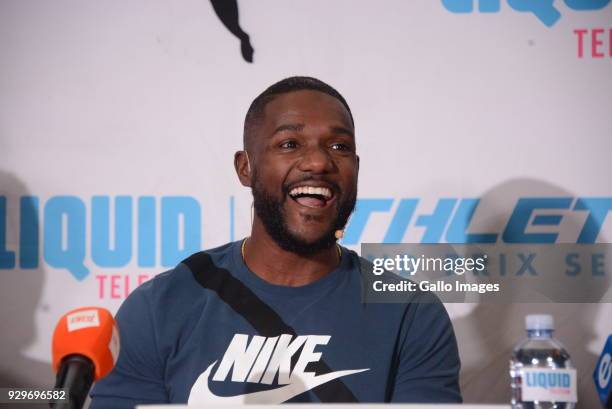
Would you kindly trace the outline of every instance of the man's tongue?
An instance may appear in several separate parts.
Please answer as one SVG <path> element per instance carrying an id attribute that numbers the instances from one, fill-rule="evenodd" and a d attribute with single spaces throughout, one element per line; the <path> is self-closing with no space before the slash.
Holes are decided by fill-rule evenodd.
<path id="1" fill-rule="evenodd" d="M 323 207 L 325 204 L 325 200 L 320 199 L 316 197 L 310 196 L 302 196 L 295 199 L 298 203 L 304 206 L 311 207 Z"/>

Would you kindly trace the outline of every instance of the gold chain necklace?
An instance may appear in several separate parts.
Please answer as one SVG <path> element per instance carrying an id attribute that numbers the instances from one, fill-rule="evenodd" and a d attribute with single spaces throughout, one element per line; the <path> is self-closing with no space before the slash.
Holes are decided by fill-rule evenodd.
<path id="1" fill-rule="evenodd" d="M 245 255 L 245 245 L 249 238 L 248 237 L 244 239 L 241 246 L 241 253 L 243 261 L 244 262 L 246 262 Z M 341 247 L 337 244 L 336 244 L 338 252 L 339 258 L 340 260 L 342 256 L 342 251 Z"/>

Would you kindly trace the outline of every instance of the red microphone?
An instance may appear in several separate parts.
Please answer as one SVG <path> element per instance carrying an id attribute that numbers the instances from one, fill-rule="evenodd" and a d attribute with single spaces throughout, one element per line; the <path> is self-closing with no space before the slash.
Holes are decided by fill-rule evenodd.
<path id="1" fill-rule="evenodd" d="M 52 367 L 57 374 L 55 388 L 68 389 L 68 400 L 56 403 L 54 408 L 81 409 L 93 382 L 107 375 L 115 365 L 119 352 L 119 334 L 114 320 L 110 312 L 105 309 L 96 307 L 84 307 L 69 312 L 60 318 L 53 335 L 52 346 Z"/>

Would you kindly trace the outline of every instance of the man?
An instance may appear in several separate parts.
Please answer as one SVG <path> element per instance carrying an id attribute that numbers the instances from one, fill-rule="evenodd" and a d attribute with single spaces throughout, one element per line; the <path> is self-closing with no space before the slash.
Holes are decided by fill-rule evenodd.
<path id="1" fill-rule="evenodd" d="M 161 274 L 134 291 L 116 314 L 121 336 L 121 352 L 114 371 L 94 387 L 92 408 L 120 408 L 142 403 L 165 402 L 199 404 L 310 402 L 461 402 L 458 382 L 459 360 L 454 333 L 444 307 L 438 302 L 403 304 L 362 304 L 360 273 L 363 262 L 357 254 L 335 244 L 355 205 L 359 162 L 357 157 L 352 114 L 344 98 L 332 87 L 314 78 L 292 77 L 274 84 L 254 100 L 245 118 L 244 149 L 235 154 L 234 162 L 239 181 L 253 190 L 255 215 L 249 238 L 189 257 L 171 271 Z"/>

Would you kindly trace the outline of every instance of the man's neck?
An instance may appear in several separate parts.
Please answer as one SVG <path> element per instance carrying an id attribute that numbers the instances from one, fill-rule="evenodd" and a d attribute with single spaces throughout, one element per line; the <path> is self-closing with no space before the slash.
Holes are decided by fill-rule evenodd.
<path id="1" fill-rule="evenodd" d="M 257 219 L 253 226 L 251 235 L 244 244 L 243 251 L 244 262 L 253 273 L 271 284 L 296 287 L 312 283 L 323 277 L 332 271 L 338 266 L 340 257 L 336 245 L 307 256 L 301 255 L 282 249 L 269 235 L 261 223 Z"/>

